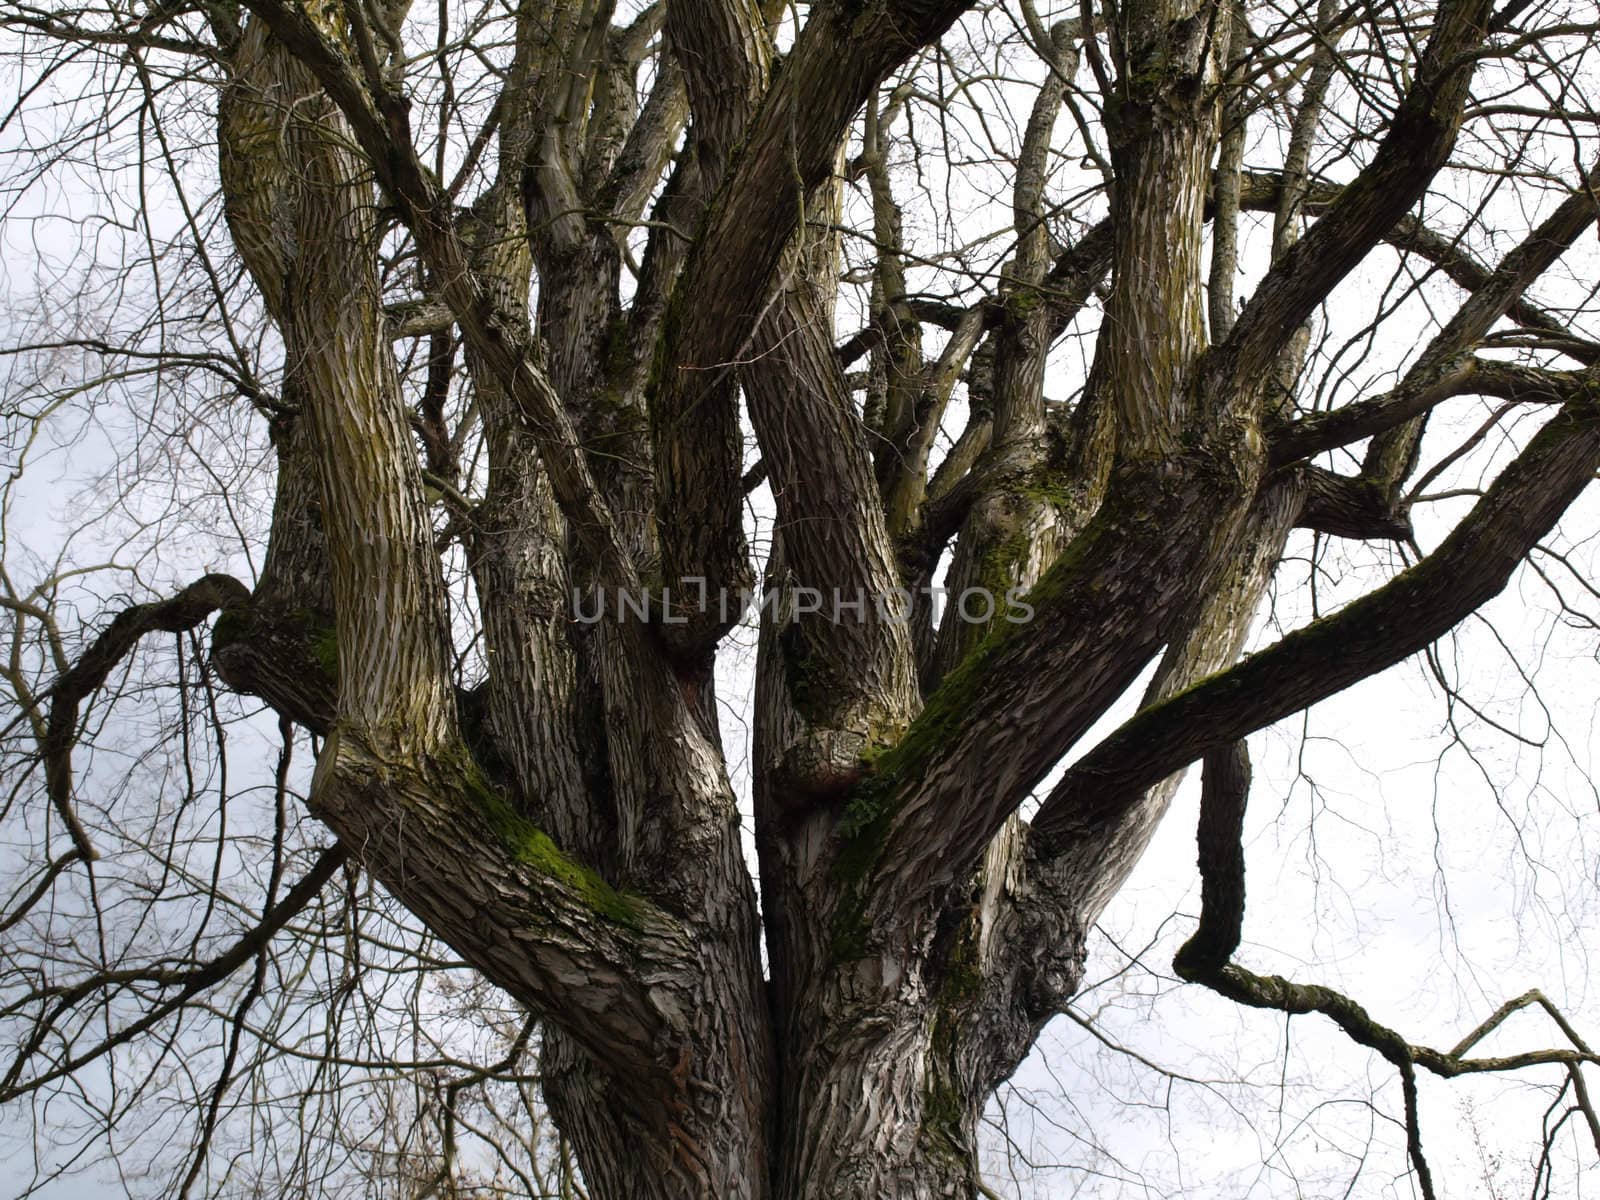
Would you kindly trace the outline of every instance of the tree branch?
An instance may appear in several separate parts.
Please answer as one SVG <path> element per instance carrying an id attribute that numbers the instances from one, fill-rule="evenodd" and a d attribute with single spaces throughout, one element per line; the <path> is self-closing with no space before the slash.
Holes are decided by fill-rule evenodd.
<path id="1" fill-rule="evenodd" d="M 520 816 L 465 755 L 407 764 L 360 732 L 335 726 L 318 759 L 310 805 L 401 902 L 497 985 L 560 1027 L 643 1095 L 657 1095 L 689 1033 L 694 983 L 699 977 L 690 943 L 678 922 L 639 896 L 617 892 L 601 876 L 565 855 L 539 828 Z"/>
<path id="2" fill-rule="evenodd" d="M 884 75 L 943 32 L 970 4 L 970 0 L 876 0 L 859 9 L 834 1 L 813 7 L 780 71 L 751 119 L 741 152 L 713 203 L 676 287 L 657 350 L 655 384 L 649 400 L 658 474 L 658 510 L 665 516 L 662 572 L 666 578 L 703 577 L 713 591 L 748 573 L 742 526 L 741 455 L 732 373 L 766 310 L 778 264 L 803 220 L 806 200 L 832 169 L 837 149 L 858 110 Z M 721 634 L 714 622 L 700 636 Z"/>
<path id="3" fill-rule="evenodd" d="M 1296 521 L 1297 526 L 1342 538 L 1407 541 L 1413 536 L 1408 514 L 1396 502 L 1389 489 L 1367 478 L 1346 476 L 1314 467 L 1305 467 L 1306 486 L 1304 503 Z"/>
<path id="4" fill-rule="evenodd" d="M 167 600 L 133 606 L 121 612 L 49 691 L 51 704 L 41 749 L 46 775 L 46 788 L 79 854 L 87 861 L 98 857 L 72 807 L 72 750 L 75 744 L 80 703 L 100 687 L 110 673 L 144 635 L 151 632 L 181 632 L 189 630 L 226 605 L 248 600 L 248 590 L 231 576 L 212 574 L 192 583 Z"/>
<path id="5" fill-rule="evenodd" d="M 1237 390 L 1254 393 L 1256 381 L 1264 379 L 1283 344 L 1319 304 L 1414 204 L 1452 150 L 1472 74 L 1470 54 L 1486 35 L 1491 6 L 1488 0 L 1444 0 L 1410 87 L 1373 159 L 1327 208 L 1310 230 L 1267 274 L 1250 299 L 1226 341 L 1213 349 L 1204 368 L 1207 395 L 1224 399 Z"/>
<path id="6" fill-rule="evenodd" d="M 1281 977 L 1258 975 L 1230 961 L 1240 942 L 1245 908 L 1245 863 L 1242 841 L 1243 823 L 1250 781 L 1249 760 L 1242 740 L 1211 749 L 1206 755 L 1198 835 L 1199 862 L 1202 879 L 1202 911 L 1197 930 L 1175 955 L 1174 970 L 1187 981 L 1199 983 L 1245 1006 L 1275 1010 L 1291 1015 L 1317 1013 L 1329 1018 L 1357 1043 L 1376 1051 L 1397 1068 L 1401 1079 L 1408 1150 L 1424 1197 L 1435 1196 L 1432 1178 L 1422 1149 L 1415 1070 L 1419 1065 L 1444 1078 L 1548 1064 L 1566 1065 L 1572 1080 L 1581 1088 L 1580 1064 L 1600 1062 L 1560 1012 L 1536 989 L 1507 1002 L 1447 1053 L 1411 1043 L 1394 1030 L 1378 1023 L 1355 1000 L 1324 986 L 1294 983 Z M 1542 1006 L 1573 1044 L 1574 1050 L 1540 1050 L 1502 1057 L 1470 1059 L 1465 1054 L 1516 1011 L 1535 1003 Z"/>
<path id="7" fill-rule="evenodd" d="M 1376 591 L 1170 699 L 1136 715 L 1075 765 L 1046 799 L 1033 824 L 1035 835 L 1060 845 L 1113 820 L 1146 789 L 1208 751 L 1306 707 L 1423 649 L 1501 590 L 1524 555 L 1552 528 L 1600 467 L 1600 401 L 1592 389 L 1563 408 L 1500 475 L 1469 514 L 1432 554 Z"/>

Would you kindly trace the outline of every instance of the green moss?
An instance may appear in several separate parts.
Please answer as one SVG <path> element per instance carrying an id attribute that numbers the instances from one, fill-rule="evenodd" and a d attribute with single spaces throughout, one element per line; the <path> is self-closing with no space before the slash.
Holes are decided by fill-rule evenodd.
<path id="1" fill-rule="evenodd" d="M 963 1102 L 954 1088 L 938 1080 L 931 1080 L 924 1092 L 922 1131 L 924 1152 L 942 1155 L 964 1162 L 970 1157 L 963 1148 L 960 1132 L 963 1118 Z"/>
<path id="2" fill-rule="evenodd" d="M 1007 315 L 1013 319 L 1022 320 L 1035 311 L 1044 302 L 1037 288 L 1027 287 L 1019 287 L 1006 297 L 1004 304 Z"/>
<path id="3" fill-rule="evenodd" d="M 940 982 L 938 1001 L 940 1010 L 946 1012 L 962 1011 L 976 1002 L 982 992 L 983 980 L 978 956 L 976 931 L 970 921 L 962 930 L 946 961 Z"/>
<path id="4" fill-rule="evenodd" d="M 468 798 L 516 860 L 569 889 L 601 916 L 619 925 L 637 930 L 643 927 L 644 902 L 638 898 L 619 892 L 596 872 L 567 856 L 542 829 L 517 812 L 506 798 L 482 773 L 475 763 L 467 759 L 461 772 Z"/>
<path id="5" fill-rule="evenodd" d="M 853 892 L 843 900 L 834 920 L 829 945 L 830 952 L 837 963 L 855 962 L 867 954 L 869 928 L 865 915 L 864 904 L 859 894 Z"/>
<path id="6" fill-rule="evenodd" d="M 933 752 L 959 732 L 969 714 L 990 653 L 1004 635 L 992 633 L 945 680 L 928 701 L 921 714 L 892 746 L 874 746 L 862 758 L 871 771 L 857 786 L 839 827 L 845 843 L 835 865 L 835 876 L 845 883 L 861 880 L 878 860 L 893 817 L 903 800 L 907 785 L 911 784 Z"/>
<path id="7" fill-rule="evenodd" d="M 867 880 L 881 858 L 896 813 L 918 784 L 931 756 L 955 738 L 966 725 L 995 659 L 1022 627 L 999 620 L 929 698 L 921 714 L 893 745 L 873 745 L 861 757 L 866 770 L 842 816 L 839 833 L 842 843 L 832 870 L 844 893 L 834 923 L 831 947 L 842 961 L 864 954 L 867 938 L 865 897 Z M 1103 538 L 1120 536 L 1118 515 L 1107 504 L 1029 592 L 1027 600 L 1037 608 L 1044 605 L 1077 577 L 1080 567 Z M 1009 539 L 995 550 L 996 557 L 1019 552 Z"/>
<path id="8" fill-rule="evenodd" d="M 1058 444 L 1053 446 L 1050 458 L 1044 465 L 1034 471 L 1019 490 L 1021 497 L 1040 503 L 1046 503 L 1058 508 L 1074 508 L 1081 503 L 1082 497 L 1073 485 L 1073 476 L 1065 462 L 1065 449 Z M 1052 441 L 1058 443 L 1060 439 L 1052 435 Z"/>
<path id="9" fill-rule="evenodd" d="M 652 351 L 644 389 L 645 402 L 653 433 L 665 417 L 658 400 L 667 373 L 671 367 L 668 358 L 670 351 L 676 346 L 681 325 L 681 296 L 683 288 L 675 289 L 673 301 L 669 301 Z"/>
<path id="10" fill-rule="evenodd" d="M 796 710 L 809 720 L 815 718 L 812 706 L 812 685 L 804 639 L 797 620 L 784 627 L 778 634 L 779 655 L 787 692 Z"/>
<path id="11" fill-rule="evenodd" d="M 976 930 L 970 921 L 960 931 L 944 965 L 939 981 L 929 1046 L 929 1070 L 923 1096 L 922 1136 L 925 1150 L 970 1164 L 972 1156 L 966 1120 L 969 1106 L 952 1081 L 957 1059 L 957 1031 L 960 1020 L 970 1012 L 981 996 L 983 981 L 978 955 Z"/>
<path id="12" fill-rule="evenodd" d="M 629 323 L 623 316 L 617 316 L 610 321 L 601 345 L 602 368 L 606 379 L 612 383 L 625 378 L 632 371 L 634 364 L 629 335 Z"/>
<path id="13" fill-rule="evenodd" d="M 220 613 L 213 626 L 212 647 L 219 649 L 252 636 L 304 638 L 304 644 L 312 662 L 330 677 L 336 678 L 338 671 L 338 640 L 336 626 L 331 619 L 309 608 L 299 608 L 284 613 L 269 629 L 262 630 L 255 613 L 247 603 L 229 605 Z"/>
<path id="14" fill-rule="evenodd" d="M 882 856 L 895 816 L 930 755 L 959 731 L 969 714 L 988 654 L 1000 636 L 993 633 L 934 692 L 923 712 L 900 739 L 891 746 L 873 745 L 861 758 L 869 772 L 857 786 L 840 822 L 839 832 L 842 842 L 833 867 L 834 878 L 841 884 L 842 897 L 833 925 L 831 948 L 841 962 L 864 955 L 869 931 L 866 913 L 867 880 Z"/>
<path id="15" fill-rule="evenodd" d="M 892 744 L 872 743 L 860 758 L 865 774 L 855 788 L 838 827 L 841 845 L 833 865 L 833 876 L 841 886 L 842 897 L 833 922 L 831 949 L 842 962 L 864 955 L 870 931 L 866 913 L 868 879 L 880 861 L 897 812 L 919 784 L 930 759 L 964 730 L 997 658 L 1024 626 L 996 620 L 982 639 L 946 677 L 909 728 Z M 1129 506 L 1106 503 L 1025 597 L 1040 611 L 1077 580 L 1085 561 L 1091 558 L 1105 538 L 1125 537 Z M 982 582 L 1003 596 L 1011 576 L 1000 582 L 1000 571 L 1027 552 L 1027 535 L 1020 532 L 998 544 L 984 564 Z M 1139 504 L 1130 505 L 1137 520 Z"/>
<path id="16" fill-rule="evenodd" d="M 954 1088 L 939 1078 L 937 1072 L 932 1072 L 924 1092 L 923 1127 L 925 1139 L 942 1152 L 964 1156 L 959 1136 L 963 1113 L 962 1099 Z"/>
<path id="17" fill-rule="evenodd" d="M 338 639 L 336 626 L 332 623 L 314 624 L 308 640 L 308 645 L 313 658 L 321 669 L 330 676 L 337 678 L 339 665 Z"/>
<path id="18" fill-rule="evenodd" d="M 245 605 L 237 604 L 224 608 L 214 622 L 212 633 L 212 644 L 214 648 L 221 648 L 244 637 L 249 623 L 248 610 Z"/>
<path id="19" fill-rule="evenodd" d="M 1076 579 L 1084 561 L 1091 557 L 1107 538 L 1115 539 L 1126 536 L 1125 522 L 1129 515 L 1128 510 L 1108 500 L 1067 547 L 1029 593 L 1026 600 L 1037 608 L 1047 604 Z"/>
<path id="20" fill-rule="evenodd" d="M 1019 528 L 1008 536 L 995 542 L 982 557 L 978 569 L 976 586 L 987 591 L 994 598 L 997 613 L 1003 610 L 1002 599 L 1021 574 L 1021 569 L 1031 549 L 1031 538 L 1025 528 Z"/>
<path id="21" fill-rule="evenodd" d="M 951 1033 L 941 1028 L 945 1023 L 942 1016 L 936 1016 L 930 1058 L 930 1066 L 923 1093 L 923 1107 L 920 1139 L 924 1153 L 939 1156 L 962 1163 L 970 1163 L 972 1155 L 964 1132 L 966 1105 L 962 1096 L 945 1074 L 947 1059 L 943 1054 L 951 1040 Z"/>
<path id="22" fill-rule="evenodd" d="M 830 726 L 834 719 L 830 702 L 847 692 L 849 681 L 837 677 L 837 673 L 823 656 L 815 654 L 808 645 L 808 629 L 801 623 L 809 618 L 794 618 L 778 635 L 781 663 L 790 700 L 797 712 L 813 725 Z M 808 619 L 813 626 L 818 620 L 813 616 Z"/>

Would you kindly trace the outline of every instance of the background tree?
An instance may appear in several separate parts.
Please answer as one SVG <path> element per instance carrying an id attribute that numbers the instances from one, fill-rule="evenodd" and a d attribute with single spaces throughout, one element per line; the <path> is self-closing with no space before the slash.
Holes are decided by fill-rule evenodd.
<path id="1" fill-rule="evenodd" d="M 246 1029 L 289 977 L 361 989 L 374 880 L 427 938 L 386 943 L 385 990 L 446 954 L 511 998 L 488 1071 L 406 1050 L 410 1072 L 454 1072 L 406 1111 L 436 1110 L 447 1186 L 463 1088 L 529 1085 L 520 1054 L 540 1020 L 538 1085 L 561 1137 L 552 1157 L 489 1136 L 522 1191 L 572 1187 L 567 1145 L 592 1196 L 974 1196 L 979 1113 L 1082 984 L 1087 933 L 1146 847 L 1186 766 L 1202 760 L 1202 917 L 1175 970 L 1244 1005 L 1325 1014 L 1397 1071 L 1416 1187 L 1434 1194 L 1416 1119 L 1417 1072 L 1565 1069 L 1564 1104 L 1600 1138 L 1580 1067 L 1594 1056 L 1555 1010 L 1558 1047 L 1496 1057 L 1414 1044 L 1318 983 L 1253 973 L 1239 962 L 1248 735 L 1424 650 L 1494 597 L 1578 500 L 1600 464 L 1600 402 L 1576 245 L 1597 219 L 1592 8 L 1526 0 L 1300 6 L 1149 0 L 1045 10 L 918 0 L 477 6 L 251 1 L 46 11 L 5 4 L 16 50 L 11 219 L 28 223 L 49 197 L 90 230 L 67 261 L 45 240 L 33 312 L 15 319 L 7 413 L 17 471 L 37 441 L 76 436 L 85 461 L 104 456 L 100 507 L 50 561 L 8 565 L 12 857 L 32 857 L 7 903 L 6 1019 L 17 1038 L 0 1097 L 38 1096 L 227 993 L 221 1076 L 176 1190 L 199 1188 Z M 1390 548 L 1363 594 L 1239 657 L 1298 530 Z M 759 566 L 779 600 L 758 610 L 750 777 L 755 855 L 744 851 L 735 768 L 718 724 L 717 669 Z M 272 786 L 232 786 L 223 690 L 263 702 L 281 721 Z M 105 538 L 127 602 L 80 615 L 75 584 Z M 1595 591 L 1569 531 L 1556 597 L 1589 625 Z M 291 798 L 295 726 L 316 750 L 303 822 Z M 142 705 L 166 758 L 143 758 L 119 697 Z M 1134 688 L 1138 712 L 1091 747 L 1078 743 Z M 1466 397 L 1495 402 L 1476 429 L 1441 416 Z M 252 504 L 261 474 L 273 485 L 263 554 Z M 1437 537 L 1415 515 L 1472 494 Z M 929 587 L 998 602 L 939 612 Z M 603 620 L 580 620 L 573 595 L 612 598 Z"/>

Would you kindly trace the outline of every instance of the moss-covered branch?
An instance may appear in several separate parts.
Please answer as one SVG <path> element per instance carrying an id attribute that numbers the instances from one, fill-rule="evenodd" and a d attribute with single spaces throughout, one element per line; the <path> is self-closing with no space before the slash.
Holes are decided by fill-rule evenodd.
<path id="1" fill-rule="evenodd" d="M 691 945 L 680 924 L 641 897 L 624 894 L 555 845 L 545 832 L 518 813 L 463 750 L 420 758 L 400 738 L 335 725 L 319 757 L 310 806 L 396 898 L 498 986 L 565 1031 L 609 1067 L 636 1080 L 642 1095 L 670 1076 L 667 1067 L 684 1044 L 693 981 L 698 977 Z"/>

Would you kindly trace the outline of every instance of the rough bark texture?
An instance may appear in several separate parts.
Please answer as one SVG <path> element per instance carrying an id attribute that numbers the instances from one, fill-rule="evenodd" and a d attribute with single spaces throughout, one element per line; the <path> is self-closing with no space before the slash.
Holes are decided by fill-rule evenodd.
<path id="1" fill-rule="evenodd" d="M 247 0 L 219 101 L 220 180 L 231 237 L 285 348 L 272 541 L 254 592 L 223 578 L 109 629 L 111 662 L 145 629 L 188 628 L 219 607 L 212 652 L 225 680 L 324 737 L 310 805 L 357 861 L 455 951 L 542 1020 L 544 1091 L 596 1197 L 882 1200 L 980 1195 L 976 1132 L 982 1107 L 1080 985 L 1086 933 L 1142 853 L 1188 764 L 1205 757 L 1210 789 L 1243 790 L 1243 737 L 1426 646 L 1498 590 L 1600 467 L 1596 378 L 1472 357 L 1498 320 L 1560 329 L 1523 294 L 1593 219 L 1593 174 L 1497 268 L 1474 263 L 1408 215 L 1450 153 L 1489 16 L 1487 0 L 1442 2 L 1377 146 L 1342 190 L 1314 181 L 1307 163 L 1334 67 L 1342 10 L 1324 3 L 1280 174 L 1244 171 L 1246 13 L 1220 0 L 1133 0 L 1048 27 L 1024 4 L 1029 45 L 1045 66 L 1009 184 L 1014 242 L 993 296 L 965 308 L 919 300 L 888 148 L 910 94 L 889 80 L 966 11 L 964 0 L 822 0 L 779 56 L 779 7 L 746 0 L 672 0 L 622 27 L 609 4 L 523 5 L 494 113 L 492 183 L 466 204 L 419 157 L 397 40 L 401 14 L 374 6 Z M 1425 413 L 1460 394 L 1495 395 L 1556 410 L 1452 536 L 1374 594 L 1238 663 L 1290 531 L 1407 540 L 1406 481 Z M 1469 297 L 1390 393 L 1308 416 L 1296 401 L 1314 309 L 1383 240 L 1437 261 Z M 745 862 L 713 684 L 716 647 L 740 615 L 725 594 L 755 582 L 745 531 L 746 419 L 777 516 L 766 575 L 786 597 L 760 614 L 753 792 L 759 874 Z M 1046 192 L 1058 122 L 1086 68 L 1102 106 L 1110 216 L 1064 245 Z M 864 179 L 874 238 L 869 329 L 836 348 L 840 187 Z M 465 549 L 487 667 L 472 692 L 458 689 L 439 549 L 454 537 Z M 1018 812 L 1053 766 L 1154 661 L 1141 712 L 1068 772 L 1027 823 Z M 1104 310 L 1085 387 L 1067 403 L 1046 397 L 1049 352 L 1099 296 Z M 70 816 L 72 734 L 98 662 L 85 658 L 52 713 L 51 793 Z M 923 596 L 944 563 L 950 591 L 1025 598 L 1033 619 L 933 620 Z M 1240 212 L 1273 212 L 1273 263 L 1241 309 L 1234 302 Z M 468 396 L 485 457 L 476 498 L 443 415 L 452 385 Z M 394 345 L 428 337 L 430 395 L 407 396 Z M 397 237 L 422 294 L 402 312 L 383 303 Z M 1371 436 L 1363 469 L 1343 476 L 1310 458 Z M 1225 838 L 1205 848 L 1208 890 L 1241 871 Z M 1186 953 L 1210 970 L 1235 927 L 1204 930 Z M 961 387 L 971 422 L 949 448 L 935 439 Z M 574 620 L 573 590 L 609 598 L 601 621 Z M 909 621 L 878 610 L 903 588 Z"/>

